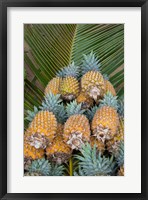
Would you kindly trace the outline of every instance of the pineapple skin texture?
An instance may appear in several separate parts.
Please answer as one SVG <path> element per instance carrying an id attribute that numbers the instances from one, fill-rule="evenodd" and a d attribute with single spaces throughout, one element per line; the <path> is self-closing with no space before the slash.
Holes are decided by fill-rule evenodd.
<path id="1" fill-rule="evenodd" d="M 44 157 L 44 150 L 40 148 L 41 149 L 36 149 L 36 148 L 30 145 L 25 142 L 24 143 L 24 157 L 28 159 L 35 160 L 36 159 L 40 159 Z"/>
<path id="2" fill-rule="evenodd" d="M 110 93 L 114 96 L 116 96 L 116 92 L 113 86 L 110 81 L 106 80 L 104 80 L 105 86 L 105 93 L 110 92 L 112 92 Z"/>
<path id="3" fill-rule="evenodd" d="M 46 95 L 50 93 L 50 92 L 55 95 L 59 94 L 60 92 L 60 90 L 59 90 L 61 82 L 62 82 L 62 78 L 58 77 L 55 78 L 52 79 L 52 81 L 51 79 L 45 89 L 44 94 Z"/>
<path id="4" fill-rule="evenodd" d="M 52 142 L 56 134 L 57 128 L 57 121 L 54 114 L 52 112 L 46 111 L 39 111 L 41 112 L 37 113 L 30 125 L 27 131 L 27 136 L 30 136 L 36 133 L 40 134 L 40 135 L 45 137 L 50 141 L 48 142 Z"/>
<path id="5" fill-rule="evenodd" d="M 63 141 L 63 139 L 62 135 L 58 135 L 53 141 L 51 145 L 50 146 L 46 148 L 46 154 L 49 160 L 50 160 L 57 163 L 58 164 L 60 164 L 67 161 L 70 157 L 72 152 L 71 148 Z"/>
<path id="6" fill-rule="evenodd" d="M 67 142 L 72 133 L 78 132 L 82 133 L 82 138 L 83 136 L 82 140 L 85 141 L 89 141 L 90 139 L 90 127 L 88 119 L 87 120 L 86 116 L 79 114 L 74 115 L 70 116 L 68 120 L 67 120 L 65 124 L 64 129 L 63 137 L 65 142 Z"/>
<path id="7" fill-rule="evenodd" d="M 90 139 L 90 144 L 93 149 L 94 145 L 96 145 L 97 150 L 102 153 L 105 151 L 105 144 L 101 141 L 96 138 L 97 137 L 91 136 Z"/>
<path id="8" fill-rule="evenodd" d="M 98 109 L 94 116 L 93 120 L 92 121 L 92 130 L 94 135 L 96 132 L 96 130 L 98 126 L 102 126 L 104 128 L 108 128 L 110 131 L 110 139 L 116 134 L 119 123 L 119 118 L 117 112 L 114 108 L 107 106 L 103 106 L 102 108 Z"/>
<path id="9" fill-rule="evenodd" d="M 90 97 L 90 90 L 95 87 L 98 87 L 96 88 L 100 89 L 100 95 L 101 97 L 104 93 L 105 88 L 103 76 L 98 72 L 96 71 L 90 71 L 86 73 L 86 75 L 85 73 L 81 79 L 81 84 L 82 92 L 83 92 L 89 95 Z"/>
<path id="10" fill-rule="evenodd" d="M 82 103 L 82 107 L 87 108 L 91 108 L 89 107 L 93 106 L 93 99 L 88 96 L 88 95 L 83 92 L 81 92 L 77 98 L 76 100 L 78 104 Z"/>
<path id="11" fill-rule="evenodd" d="M 58 123 L 57 126 L 57 131 L 56 135 L 63 135 L 64 127 L 64 125 L 60 123 Z"/>
<path id="12" fill-rule="evenodd" d="M 77 79 L 73 77 L 67 76 L 69 77 L 65 77 L 62 82 L 60 86 L 60 92 L 62 96 L 65 100 L 72 100 L 76 98 L 79 94 L 79 89 L 80 91 L 79 84 L 79 83 Z"/>

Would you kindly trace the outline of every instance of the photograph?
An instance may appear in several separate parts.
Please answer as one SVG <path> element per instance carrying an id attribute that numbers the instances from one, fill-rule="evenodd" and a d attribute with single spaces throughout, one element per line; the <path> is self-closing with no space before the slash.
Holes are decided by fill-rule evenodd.
<path id="1" fill-rule="evenodd" d="M 124 24 L 24 24 L 24 116 L 24 135 L 23 139 L 24 151 L 22 155 L 24 162 L 23 172 L 25 177 L 28 176 L 124 176 L 124 77 Z"/>

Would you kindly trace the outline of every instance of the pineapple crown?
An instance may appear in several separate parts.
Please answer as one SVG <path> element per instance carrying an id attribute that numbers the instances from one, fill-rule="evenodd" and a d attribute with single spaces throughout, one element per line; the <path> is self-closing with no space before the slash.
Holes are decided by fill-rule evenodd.
<path id="1" fill-rule="evenodd" d="M 107 74 L 103 74 L 104 81 L 105 80 L 109 80 L 109 76 Z"/>
<path id="2" fill-rule="evenodd" d="M 117 111 L 118 107 L 118 103 L 117 96 L 113 96 L 111 93 L 111 92 L 108 91 L 104 96 L 103 100 L 100 100 L 100 103 L 99 108 L 103 107 L 104 106 L 109 106 L 115 108 Z"/>
<path id="3" fill-rule="evenodd" d="M 34 160 L 29 168 L 29 173 L 37 173 L 42 175 L 43 176 L 62 176 L 64 172 L 64 168 L 61 164 L 60 166 L 51 164 L 48 160 L 45 160 L 45 158 L 41 158 L 43 159 Z"/>
<path id="4" fill-rule="evenodd" d="M 86 55 L 84 55 L 84 59 L 82 61 L 82 68 L 81 66 L 82 71 L 82 75 L 83 75 L 89 71 L 100 71 L 100 65 L 99 61 L 97 57 L 95 57 L 95 53 L 93 53 L 93 50 L 90 54 Z"/>
<path id="5" fill-rule="evenodd" d="M 58 122 L 62 124 L 66 121 L 67 117 L 65 108 L 63 103 L 62 102 L 59 106 L 58 104 L 57 111 L 56 115 L 55 115 Z"/>
<path id="6" fill-rule="evenodd" d="M 50 93 L 45 96 L 43 101 L 42 102 L 42 106 L 39 107 L 43 110 L 48 110 L 49 112 L 53 112 L 54 114 L 55 115 L 56 115 L 58 111 L 57 109 L 62 100 L 60 98 L 60 94 L 55 95 L 50 92 Z"/>
<path id="7" fill-rule="evenodd" d="M 60 94 L 55 95 L 51 93 L 47 94 L 44 98 L 44 102 L 43 100 L 42 105 L 40 108 L 43 110 L 48 110 L 49 112 L 53 112 L 53 114 L 54 114 L 56 118 L 59 123 L 64 123 L 66 120 L 67 119 L 66 112 L 64 105 L 61 99 L 60 98 Z"/>
<path id="8" fill-rule="evenodd" d="M 34 107 L 34 111 L 27 110 L 27 114 L 28 114 L 26 118 L 24 118 L 31 122 L 35 116 L 39 111 L 37 107 L 35 105 Z"/>
<path id="9" fill-rule="evenodd" d="M 96 145 L 94 145 L 93 149 L 88 143 L 84 145 L 83 146 L 81 150 L 82 155 L 78 155 L 74 156 L 79 160 L 79 170 L 78 175 L 75 171 L 75 175 L 86 176 L 107 176 L 111 174 L 112 174 L 113 170 L 115 166 L 115 162 L 113 160 L 113 156 L 110 158 L 108 158 L 104 156 L 102 156 L 100 152 L 98 154 L 97 152 Z"/>
<path id="10" fill-rule="evenodd" d="M 65 67 L 56 74 L 57 76 L 62 77 L 72 76 L 73 77 L 78 78 L 78 77 L 80 73 L 80 69 L 79 66 L 76 66 L 73 61 L 71 64 L 66 67 Z"/>
<path id="11" fill-rule="evenodd" d="M 84 113 L 89 120 L 91 122 L 96 112 L 99 108 L 99 107 L 95 105 L 95 107 L 94 105 L 91 109 L 87 109 L 85 113 Z"/>
<path id="12" fill-rule="evenodd" d="M 118 110 L 117 110 L 119 114 L 123 119 L 124 117 L 124 99 L 119 99 L 118 102 Z"/>
<path id="13" fill-rule="evenodd" d="M 124 143 L 125 142 L 121 141 L 120 142 L 118 149 L 114 154 L 115 157 L 117 162 L 118 166 L 122 166 L 124 163 Z"/>
<path id="14" fill-rule="evenodd" d="M 82 114 L 86 111 L 83 109 L 82 108 L 82 103 L 78 104 L 77 103 L 75 99 L 74 101 L 73 101 L 68 104 L 67 103 L 66 109 L 67 117 L 70 117 L 71 115 L 78 114 Z"/>

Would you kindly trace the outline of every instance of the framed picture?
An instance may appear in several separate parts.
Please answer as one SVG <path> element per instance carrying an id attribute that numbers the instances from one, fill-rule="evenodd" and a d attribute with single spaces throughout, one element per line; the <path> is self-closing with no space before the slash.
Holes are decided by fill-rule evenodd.
<path id="1" fill-rule="evenodd" d="M 146 173 L 148 152 L 147 147 L 147 107 L 146 103 L 147 97 L 147 66 L 148 30 L 147 21 L 148 4 L 147 0 L 123 1 L 59 1 L 55 2 L 50 0 L 44 2 L 37 0 L 27 2 L 26 0 L 17 1 L 0 1 L 1 17 L 0 23 L 1 43 L 1 54 L 0 65 L 1 73 L 0 130 L 1 143 L 0 182 L 0 199 L 93 199 L 123 199 L 127 200 L 131 198 L 144 200 L 148 200 L 147 187 L 148 177 Z"/>

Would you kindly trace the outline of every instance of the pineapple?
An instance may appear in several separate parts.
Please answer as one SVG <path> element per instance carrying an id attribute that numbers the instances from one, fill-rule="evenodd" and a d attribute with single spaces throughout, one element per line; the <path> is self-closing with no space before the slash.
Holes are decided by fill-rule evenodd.
<path id="1" fill-rule="evenodd" d="M 60 91 L 63 99 L 69 101 L 70 101 L 76 98 L 79 94 L 79 83 L 77 79 L 71 76 L 67 76 L 69 77 L 65 77 L 62 82 L 60 86 Z"/>
<path id="2" fill-rule="evenodd" d="M 82 103 L 82 108 L 86 109 L 87 108 L 91 108 L 89 107 L 93 106 L 93 99 L 92 99 L 87 95 L 85 93 L 81 92 L 77 98 L 76 100 L 78 104 Z"/>
<path id="3" fill-rule="evenodd" d="M 69 101 L 70 101 L 76 98 L 79 94 L 79 83 L 77 79 L 79 75 L 79 67 L 77 66 L 75 66 L 74 62 L 68 66 L 64 68 L 56 75 L 60 76 L 64 77 L 63 78 L 62 82 L 60 86 L 60 92 L 62 96 L 63 99 Z"/>
<path id="4" fill-rule="evenodd" d="M 103 96 L 105 88 L 103 76 L 101 74 L 99 69 L 100 65 L 99 61 L 97 59 L 93 53 L 92 51 L 89 55 L 84 55 L 84 58 L 82 62 L 82 75 L 83 75 L 81 79 L 81 84 L 82 92 L 83 92 L 92 98 L 97 102 L 98 99 L 102 96 Z"/>
<path id="5" fill-rule="evenodd" d="M 102 141 L 97 139 L 96 137 L 92 136 L 90 138 L 90 144 L 93 149 L 94 145 L 96 145 L 97 150 L 102 153 L 105 151 L 105 145 Z"/>
<path id="6" fill-rule="evenodd" d="M 110 93 L 114 96 L 116 96 L 116 92 L 115 89 L 109 80 L 104 80 L 105 86 L 105 93 L 110 92 L 112 92 Z"/>
<path id="7" fill-rule="evenodd" d="M 72 151 L 70 147 L 63 141 L 63 139 L 62 135 L 58 135 L 53 141 L 51 145 L 50 146 L 46 148 L 46 152 L 47 158 L 53 162 L 57 163 L 55 164 L 60 164 L 66 162 L 67 162 L 71 155 Z"/>
<path id="8" fill-rule="evenodd" d="M 94 71 L 90 71 L 83 75 L 83 77 L 81 79 L 81 84 L 82 92 L 86 93 L 86 94 L 92 98 L 97 102 L 98 99 L 103 96 L 105 87 L 104 86 L 104 81 L 103 77 L 100 72 Z"/>
<path id="9" fill-rule="evenodd" d="M 26 139 L 27 143 L 33 146 L 37 149 L 41 148 L 45 149 L 47 145 L 49 145 L 52 141 L 54 138 L 56 134 L 57 128 L 57 121 L 54 114 L 51 112 L 45 111 L 41 111 L 37 113 L 37 114 L 31 123 L 26 133 Z"/>
<path id="10" fill-rule="evenodd" d="M 31 164 L 32 160 L 39 159 L 44 157 L 44 150 L 40 148 L 41 149 L 37 149 L 24 141 L 24 169 L 27 170 Z"/>
<path id="11" fill-rule="evenodd" d="M 77 114 L 70 116 L 68 120 L 66 122 L 64 126 L 64 130 L 63 137 L 65 142 L 73 149 L 80 149 L 84 143 L 90 140 L 90 127 L 88 119 L 84 115 L 80 114 Z"/>
<path id="12" fill-rule="evenodd" d="M 49 82 L 45 89 L 44 94 L 45 92 L 45 95 L 49 94 L 50 92 L 55 95 L 60 93 L 59 89 L 62 79 L 63 78 L 57 77 L 55 78 L 54 78 L 51 80 Z"/>
<path id="13" fill-rule="evenodd" d="M 109 77 L 105 74 L 103 74 L 105 86 L 105 93 L 109 92 L 114 96 L 116 96 L 116 93 L 115 89 L 109 80 Z"/>
<path id="14" fill-rule="evenodd" d="M 122 165 L 118 171 L 118 176 L 124 176 L 124 164 L 123 167 Z"/>
<path id="15" fill-rule="evenodd" d="M 110 92 L 105 95 L 103 100 L 99 101 L 101 102 L 99 106 L 100 107 L 96 112 L 92 121 L 92 127 L 93 135 L 97 137 L 97 138 L 103 142 L 104 142 L 113 138 L 117 132 L 118 127 L 119 123 L 119 119 L 117 111 L 117 102 L 116 97 L 114 97 Z"/>

